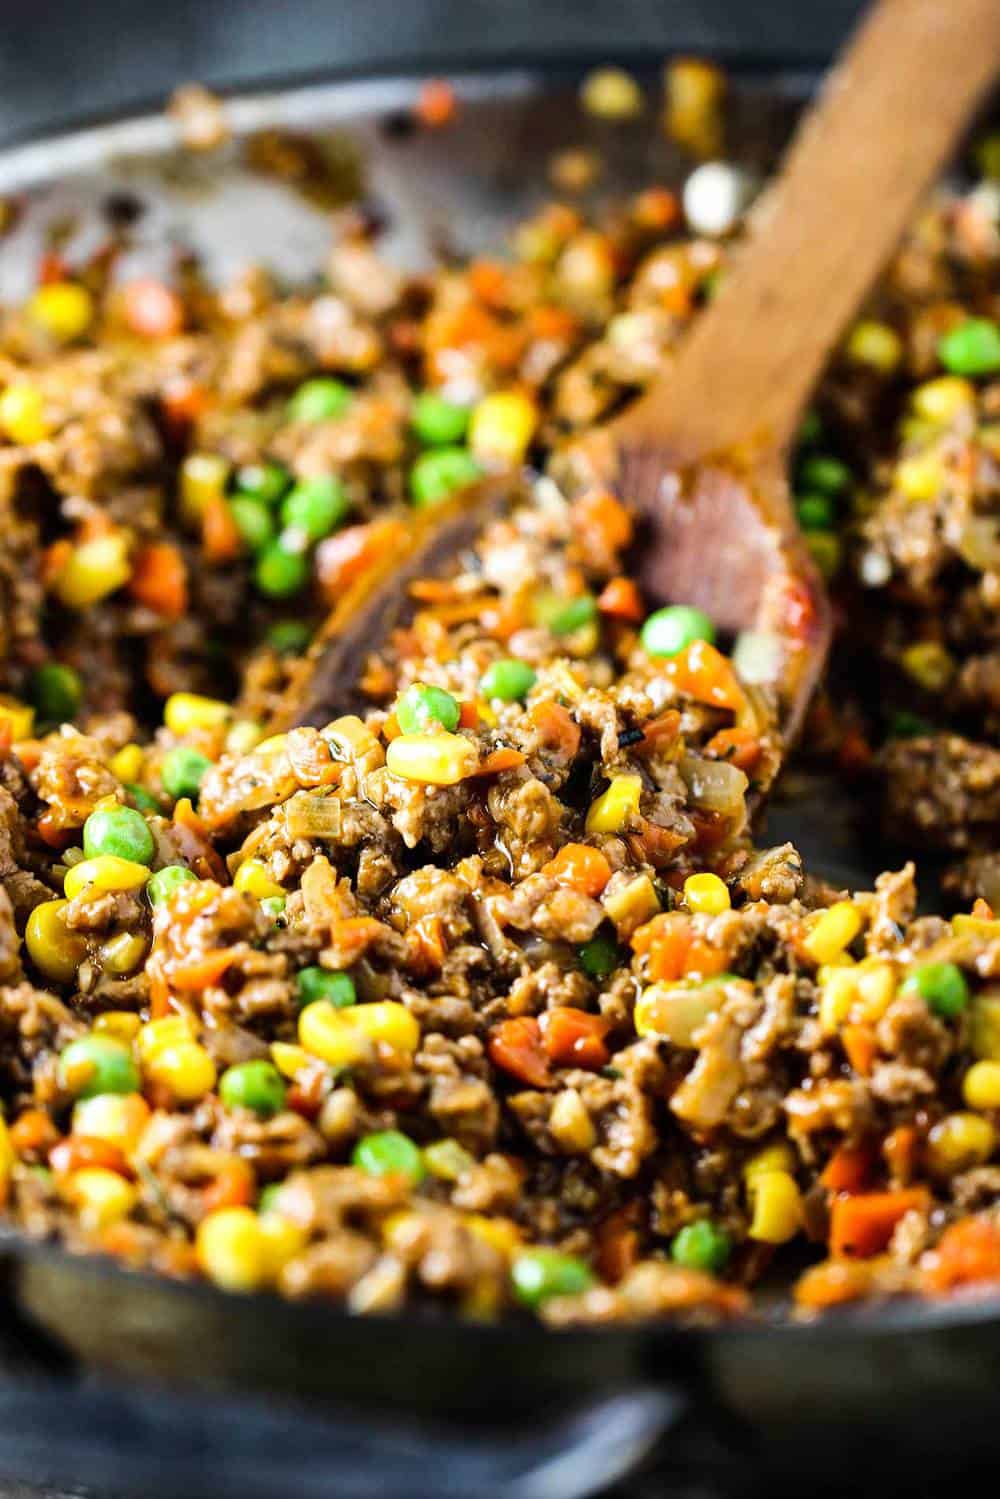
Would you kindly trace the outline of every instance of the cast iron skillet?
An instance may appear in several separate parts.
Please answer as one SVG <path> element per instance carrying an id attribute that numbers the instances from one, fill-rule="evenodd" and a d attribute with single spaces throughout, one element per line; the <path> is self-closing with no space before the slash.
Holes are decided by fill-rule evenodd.
<path id="1" fill-rule="evenodd" d="M 681 1329 L 665 1323 L 551 1334 L 526 1319 L 481 1327 L 429 1312 L 354 1320 L 332 1306 L 224 1296 L 211 1288 L 125 1273 L 109 1262 L 72 1257 L 9 1233 L 1 1235 L 4 1379 L 0 1380 L 0 1470 L 160 1499 L 276 1495 L 398 1496 L 507 1495 L 525 1499 L 571 1499 L 598 1491 L 631 1469 L 668 1431 L 681 1452 L 696 1433 L 699 1475 L 716 1462 L 726 1487 L 823 1490 L 875 1477 L 882 1491 L 1000 1451 L 1000 1306 L 996 1301 L 866 1308 L 799 1325 L 771 1317 L 719 1329 Z M 395 215 L 386 245 L 413 265 L 437 239 L 463 250 L 499 243 L 505 226 L 545 194 L 544 162 L 553 149 L 586 139 L 606 154 L 604 185 L 616 190 L 679 174 L 683 163 L 664 141 L 653 116 L 613 131 L 578 121 L 570 78 L 521 70 L 467 77 L 461 123 L 447 135 L 387 136 L 379 122 L 406 106 L 414 86 L 401 79 L 334 85 L 233 102 L 241 132 L 273 124 L 327 126 L 347 120 L 366 160 L 366 187 Z M 321 265 L 329 222 L 300 196 L 244 170 L 239 144 L 217 159 L 191 161 L 171 151 L 172 129 L 158 117 L 21 148 L 0 158 L 0 191 L 25 190 L 23 220 L 0 246 L 0 296 L 24 294 L 44 223 L 73 214 L 78 225 L 68 250 L 99 240 L 111 210 L 142 208 L 134 229 L 136 263 L 158 256 L 169 242 L 201 248 L 220 275 L 252 255 L 299 279 Z M 849 810 L 832 816 L 829 787 L 779 810 L 772 837 L 796 836 L 814 863 L 842 882 L 864 885 L 878 866 L 879 853 L 850 836 Z M 807 80 L 774 71 L 743 79 L 734 97 L 735 153 L 762 165 L 781 143 Z"/>

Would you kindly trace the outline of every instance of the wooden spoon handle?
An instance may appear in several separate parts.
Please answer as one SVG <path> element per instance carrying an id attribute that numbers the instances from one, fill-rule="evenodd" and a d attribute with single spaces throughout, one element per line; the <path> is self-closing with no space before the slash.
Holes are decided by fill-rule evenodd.
<path id="1" fill-rule="evenodd" d="M 675 367 L 626 413 L 619 427 L 621 439 L 674 441 L 691 460 L 752 443 L 781 447 L 790 439 L 826 358 L 901 236 L 919 198 L 942 166 L 1000 64 L 1000 0 L 880 0 L 860 27 L 790 148 L 780 177 L 752 214 L 750 242 L 682 349 Z"/>

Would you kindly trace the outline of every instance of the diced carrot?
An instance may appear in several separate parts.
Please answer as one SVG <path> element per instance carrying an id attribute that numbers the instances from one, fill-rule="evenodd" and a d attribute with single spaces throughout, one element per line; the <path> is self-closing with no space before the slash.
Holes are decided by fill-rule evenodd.
<path id="1" fill-rule="evenodd" d="M 632 936 L 631 943 L 634 952 L 638 957 L 647 959 L 647 976 L 650 981 L 676 981 L 684 976 L 693 936 L 689 918 L 681 913 L 659 913 L 649 921 L 636 929 Z"/>
<path id="2" fill-rule="evenodd" d="M 332 922 L 331 927 L 331 945 L 337 948 L 343 966 L 349 967 L 361 957 L 373 943 L 385 934 L 387 930 L 383 923 L 372 917 L 343 917 Z"/>
<path id="3" fill-rule="evenodd" d="M 633 580 L 622 576 L 611 578 L 598 597 L 598 606 L 601 612 L 627 621 L 636 622 L 642 619 L 644 612 L 641 597 L 637 586 Z"/>
<path id="4" fill-rule="evenodd" d="M 552 701 L 545 701 L 534 704 L 529 715 L 538 731 L 541 744 L 567 762 L 573 759 L 579 750 L 581 731 L 569 713 L 562 705 Z"/>
<path id="5" fill-rule="evenodd" d="M 241 548 L 240 534 L 225 496 L 220 493 L 213 493 L 207 498 L 202 515 L 202 540 L 204 553 L 207 560 L 218 563 L 232 560 L 239 555 Z"/>
<path id="6" fill-rule="evenodd" d="M 633 519 L 625 507 L 611 491 L 597 489 L 587 491 L 576 500 L 571 507 L 572 522 L 575 532 L 583 536 L 588 546 L 605 558 L 609 558 L 629 544 L 633 535 Z"/>
<path id="7" fill-rule="evenodd" d="M 44 285 L 61 282 L 70 278 L 71 274 L 69 262 L 56 251 L 49 250 L 42 253 L 39 259 L 37 273 L 38 285 Z"/>
<path id="8" fill-rule="evenodd" d="M 602 1279 L 616 1285 L 638 1261 L 640 1252 L 639 1234 L 635 1224 L 636 1213 L 630 1205 L 614 1213 L 600 1224 L 596 1232 L 597 1249 L 595 1259 L 596 1267 Z"/>
<path id="9" fill-rule="evenodd" d="M 429 915 L 419 919 L 410 926 L 406 933 L 406 940 L 411 953 L 410 966 L 418 972 L 426 974 L 440 973 L 447 951 L 447 946 L 441 917 Z"/>
<path id="10" fill-rule="evenodd" d="M 152 543 L 137 554 L 127 589 L 135 599 L 166 619 L 174 620 L 182 617 L 186 612 L 188 600 L 186 569 L 183 557 L 177 547 L 168 543 Z"/>
<path id="11" fill-rule="evenodd" d="M 112 534 L 116 529 L 114 523 L 105 511 L 95 508 L 88 511 L 81 519 L 76 529 L 76 538 L 77 544 L 83 544 Z"/>
<path id="12" fill-rule="evenodd" d="M 611 1025 L 605 1017 L 570 1007 L 560 1007 L 544 1012 L 539 1021 L 546 1053 L 556 1065 L 596 1070 L 608 1064 L 610 1054 L 604 1040 Z"/>
<path id="13" fill-rule="evenodd" d="M 896 1225 L 910 1210 L 926 1210 L 930 1204 L 930 1193 L 923 1186 L 892 1191 L 868 1193 L 839 1197 L 832 1202 L 830 1212 L 830 1251 L 837 1256 L 870 1257 L 883 1251 L 889 1243 Z"/>
<path id="14" fill-rule="evenodd" d="M 941 1293 L 970 1285 L 1000 1283 L 1000 1226 L 984 1218 L 968 1217 L 953 1224 L 945 1230 L 935 1252 L 928 1257 L 929 1263 L 924 1273 L 924 1284 L 930 1292 Z"/>
<path id="15" fill-rule="evenodd" d="M 878 1051 L 878 1046 L 875 1034 L 871 1027 L 863 1024 L 848 1024 L 841 1029 L 841 1038 L 845 1053 L 854 1071 L 861 1077 L 870 1076 Z"/>
<path id="16" fill-rule="evenodd" d="M 414 111 L 420 123 L 429 128 L 440 128 L 452 122 L 457 114 L 457 101 L 453 88 L 445 80 L 429 79 L 421 85 Z"/>
<path id="17" fill-rule="evenodd" d="M 643 228 L 655 232 L 660 232 L 678 223 L 680 218 L 680 205 L 676 194 L 669 189 L 661 186 L 653 186 L 637 194 L 633 207 L 633 213 L 636 220 Z"/>
<path id="18" fill-rule="evenodd" d="M 742 770 L 750 771 L 759 759 L 762 747 L 759 738 L 746 728 L 735 726 L 717 731 L 705 746 L 704 753 L 708 758 L 724 760 Z"/>
<path id="19" fill-rule="evenodd" d="M 74 827 L 64 827 L 55 822 L 52 810 L 47 810 L 39 818 L 36 824 L 36 831 L 41 839 L 47 846 L 60 851 L 66 848 L 73 841 L 76 831 Z"/>
<path id="20" fill-rule="evenodd" d="M 300 1072 L 288 1091 L 287 1098 L 288 1108 L 310 1120 L 315 1119 L 320 1112 L 325 1095 L 329 1073 L 324 1067 Z"/>
<path id="21" fill-rule="evenodd" d="M 662 662 L 661 670 L 679 691 L 706 705 L 737 711 L 743 704 L 744 696 L 731 663 L 709 641 L 695 640 L 675 655 Z"/>
<path id="22" fill-rule="evenodd" d="M 207 408 L 209 396 L 206 386 L 185 376 L 179 376 L 167 383 L 160 396 L 160 404 L 164 421 L 172 437 L 179 441 L 186 437 L 194 424 Z"/>
<path id="23" fill-rule="evenodd" d="M 539 1021 L 532 1015 L 503 1020 L 491 1032 L 488 1044 L 488 1054 L 497 1067 L 535 1088 L 544 1089 L 552 1084 L 548 1057 L 543 1046 Z"/>
<path id="24" fill-rule="evenodd" d="M 468 272 L 469 283 L 474 293 L 482 302 L 496 309 L 501 309 L 506 305 L 509 282 L 509 273 L 504 266 L 494 261 L 480 260 L 472 263 Z"/>
<path id="25" fill-rule="evenodd" d="M 726 950 L 714 946 L 702 938 L 695 936 L 688 951 L 684 977 L 690 978 L 709 978 L 726 971 L 730 961 L 730 957 Z"/>
<path id="26" fill-rule="evenodd" d="M 527 623 L 527 614 L 523 600 L 518 594 L 491 601 L 482 610 L 480 620 L 483 629 L 502 642 L 509 640 L 512 635 Z"/>
<path id="27" fill-rule="evenodd" d="M 170 991 L 162 966 L 162 955 L 154 950 L 147 961 L 146 968 L 150 998 L 150 1014 L 152 1019 L 160 1019 L 169 1014 L 172 1009 Z"/>
<path id="28" fill-rule="evenodd" d="M 554 304 L 539 304 L 528 309 L 527 322 L 531 338 L 535 340 L 553 340 L 562 341 L 573 337 L 579 326 L 577 318 L 567 309 Z"/>
<path id="29" fill-rule="evenodd" d="M 51 588 L 68 563 L 73 552 L 73 543 L 65 537 L 54 542 L 42 551 L 40 574 L 43 587 L 47 589 Z"/>
<path id="30" fill-rule="evenodd" d="M 645 862 L 659 869 L 672 862 L 677 850 L 685 841 L 684 836 L 674 830 L 666 828 L 647 820 L 643 820 L 642 832 L 628 834 L 626 840 L 635 859 L 640 863 Z"/>
<path id="31" fill-rule="evenodd" d="M 18 1155 L 38 1155 L 45 1157 L 53 1147 L 58 1144 L 61 1136 L 47 1113 L 38 1109 L 28 1109 L 21 1113 L 10 1127 L 9 1132 L 10 1141 Z"/>
<path id="32" fill-rule="evenodd" d="M 587 844 L 570 843 L 563 846 L 554 857 L 543 866 L 541 872 L 559 883 L 567 884 L 586 895 L 594 897 L 601 893 L 611 877 L 612 869 L 605 855 L 599 850 Z"/>
<path id="33" fill-rule="evenodd" d="M 677 709 L 670 709 L 643 724 L 643 740 L 636 748 L 637 752 L 660 748 L 666 743 L 676 740 L 679 734 L 681 725 L 681 715 Z"/>
<path id="34" fill-rule="evenodd" d="M 856 1193 L 863 1191 L 870 1179 L 875 1159 L 874 1149 L 870 1145 L 852 1146 L 843 1145 L 837 1149 L 820 1176 L 820 1182 L 832 1192 Z"/>
<path id="35" fill-rule="evenodd" d="M 388 555 L 405 539 L 406 527 L 402 521 L 390 519 L 349 527 L 323 540 L 316 549 L 315 560 L 317 578 L 327 604 L 335 604 L 347 588 Z"/>
<path id="36" fill-rule="evenodd" d="M 470 729 L 476 729 L 479 722 L 479 711 L 475 702 L 466 700 L 460 704 L 459 728 Z"/>
<path id="37" fill-rule="evenodd" d="M 383 738 L 388 742 L 399 737 L 402 732 L 395 713 L 390 711 L 385 720 L 382 729 Z"/>
<path id="38" fill-rule="evenodd" d="M 209 951 L 201 957 L 188 963 L 183 964 L 172 970 L 170 978 L 173 987 L 184 992 L 197 992 L 217 984 L 240 953 L 238 945 Z"/>
<path id="39" fill-rule="evenodd" d="M 995 919 L 993 910 L 990 904 L 982 897 L 977 897 L 973 904 L 971 915 L 975 918 L 981 920 L 991 920 Z"/>
<path id="40" fill-rule="evenodd" d="M 224 1208 L 250 1205 L 255 1195 L 255 1177 L 251 1168 L 243 1159 L 233 1158 L 222 1166 L 213 1179 L 202 1191 L 202 1203 L 207 1214 Z"/>
<path id="41" fill-rule="evenodd" d="M 919 1137 L 916 1128 L 911 1125 L 901 1125 L 889 1133 L 883 1143 L 882 1152 L 893 1181 L 908 1185 L 916 1171 Z"/>
<path id="42" fill-rule="evenodd" d="M 56 1175 L 65 1175 L 86 1168 L 97 1167 L 110 1170 L 130 1179 L 135 1175 L 121 1148 L 102 1138 L 79 1135 L 72 1135 L 54 1146 L 49 1155 L 49 1165 Z"/>
<path id="43" fill-rule="evenodd" d="M 164 283 L 153 278 L 140 278 L 127 284 L 123 291 L 122 309 L 125 321 L 132 332 L 147 338 L 170 338 L 180 333 L 184 323 L 184 306 L 178 294 Z"/>
<path id="44" fill-rule="evenodd" d="M 503 771 L 516 768 L 525 763 L 526 756 L 521 752 L 511 747 L 501 747 L 489 753 L 480 763 L 474 774 L 479 777 L 497 774 Z"/>
<path id="45" fill-rule="evenodd" d="M 828 1259 L 806 1270 L 796 1283 L 794 1294 L 796 1303 L 803 1308 L 816 1311 L 862 1299 L 868 1295 L 872 1287 L 873 1261 L 865 1261 Z"/>

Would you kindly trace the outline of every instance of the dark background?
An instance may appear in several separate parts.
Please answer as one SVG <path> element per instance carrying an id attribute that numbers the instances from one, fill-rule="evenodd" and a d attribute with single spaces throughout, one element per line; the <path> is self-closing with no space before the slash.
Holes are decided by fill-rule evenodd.
<path id="1" fill-rule="evenodd" d="M 821 61 L 830 55 L 861 7 L 858 0 L 0 0 L 0 142 L 26 138 L 51 128 L 161 103 L 178 82 L 195 79 L 219 87 L 378 68 L 455 67 L 479 61 L 646 56 L 680 48 L 767 61 Z"/>

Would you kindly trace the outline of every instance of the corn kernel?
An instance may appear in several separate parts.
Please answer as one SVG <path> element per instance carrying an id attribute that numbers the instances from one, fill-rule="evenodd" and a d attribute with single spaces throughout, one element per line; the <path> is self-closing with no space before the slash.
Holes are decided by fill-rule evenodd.
<path id="1" fill-rule="evenodd" d="M 37 387 L 26 382 L 17 382 L 7 387 L 0 396 L 0 428 L 15 443 L 28 446 L 43 441 L 50 435 L 51 429 L 45 413 L 45 405 L 42 393 Z"/>
<path id="2" fill-rule="evenodd" d="M 691 912 L 715 916 L 730 908 L 731 902 L 729 891 L 725 884 L 718 876 L 711 873 L 703 873 L 690 876 L 685 880 L 683 891 L 685 902 Z"/>
<path id="3" fill-rule="evenodd" d="M 248 754 L 261 743 L 262 730 L 259 724 L 252 720 L 246 719 L 241 719 L 234 722 L 227 734 L 225 744 L 227 752 L 240 756 Z"/>
<path id="4" fill-rule="evenodd" d="M 271 878 L 265 865 L 260 859 L 247 859 L 237 870 L 233 883 L 236 889 L 257 899 L 263 899 L 287 895 L 285 889 Z"/>
<path id="5" fill-rule="evenodd" d="M 140 1060 L 147 1065 L 163 1052 L 170 1048 L 184 1045 L 194 1040 L 194 1033 L 191 1022 L 186 1015 L 173 1014 L 145 1024 L 139 1033 L 137 1043 Z"/>
<path id="6" fill-rule="evenodd" d="M 72 1116 L 72 1130 L 74 1134 L 100 1138 L 115 1145 L 128 1155 L 134 1151 L 149 1121 L 150 1115 L 149 1107 L 141 1095 L 101 1094 L 76 1102 Z"/>
<path id="7" fill-rule="evenodd" d="M 12 1171 L 17 1159 L 16 1152 L 10 1138 L 9 1131 L 5 1120 L 0 1117 L 0 1184 L 6 1183 Z"/>
<path id="8" fill-rule="evenodd" d="M 303 1250 L 308 1240 L 308 1232 L 297 1223 L 276 1211 L 266 1211 L 259 1216 L 258 1224 L 265 1277 L 270 1282 L 276 1281 L 286 1264 Z"/>
<path id="9" fill-rule="evenodd" d="M 616 925 L 618 937 L 626 939 L 641 925 L 658 913 L 661 908 L 658 894 L 650 876 L 640 875 L 630 881 L 620 889 L 609 889 L 602 897 L 602 903 L 607 914 Z"/>
<path id="10" fill-rule="evenodd" d="M 100 952 L 101 962 L 105 972 L 114 977 L 126 977 L 137 970 L 146 954 L 148 946 L 147 937 L 141 932 L 124 931 L 117 934 L 102 945 Z"/>
<path id="11" fill-rule="evenodd" d="M 142 888 L 151 876 L 148 866 L 113 855 L 99 855 L 75 864 L 67 871 L 64 880 L 64 889 L 67 899 L 73 899 L 86 891 L 93 894 L 115 891 L 127 891 Z"/>
<path id="12" fill-rule="evenodd" d="M 499 718 L 489 702 L 481 698 L 476 700 L 476 710 L 480 721 L 490 728 L 495 728 L 499 722 Z"/>
<path id="13" fill-rule="evenodd" d="M 196 524 L 201 518 L 207 505 L 215 496 L 223 494 L 229 473 L 229 462 L 219 455 L 192 452 L 181 465 L 179 480 L 181 512 L 185 520 Z"/>
<path id="14" fill-rule="evenodd" d="M 476 1164 L 474 1158 L 456 1139 L 446 1138 L 428 1145 L 422 1152 L 423 1162 L 429 1174 L 443 1180 L 457 1181 Z"/>
<path id="15" fill-rule="evenodd" d="M 974 406 L 976 398 L 975 388 L 969 380 L 956 376 L 942 376 L 918 386 L 911 397 L 912 409 L 919 418 L 937 425 L 949 425 L 962 410 Z"/>
<path id="16" fill-rule="evenodd" d="M 202 1220 L 197 1232 L 196 1251 L 199 1264 L 206 1276 L 218 1286 L 230 1292 L 252 1292 L 265 1283 L 268 1272 L 268 1258 L 256 1215 L 247 1207 L 233 1207 L 211 1213 Z"/>
<path id="17" fill-rule="evenodd" d="M 634 117 L 642 112 L 644 105 L 643 93 L 635 78 L 623 69 L 616 67 L 602 67 L 588 74 L 581 85 L 580 102 L 587 113 L 603 119 L 618 120 Z"/>
<path id="18" fill-rule="evenodd" d="M 272 1059 L 283 1076 L 293 1081 L 302 1070 L 314 1065 L 315 1058 L 300 1046 L 281 1042 L 273 1042 L 270 1047 Z"/>
<path id="19" fill-rule="evenodd" d="M 255 752 L 266 757 L 280 754 L 284 751 L 286 742 L 286 734 L 276 734 L 268 737 L 260 741 L 255 747 Z"/>
<path id="20" fill-rule="evenodd" d="M 298 1024 L 299 1041 L 305 1050 L 333 1067 L 347 1067 L 360 1063 L 371 1056 L 371 1040 L 353 1021 L 360 1006 L 352 1006 L 349 1011 L 340 1011 L 328 1000 L 320 1000 L 306 1006 L 300 1013 Z"/>
<path id="21" fill-rule="evenodd" d="M 39 287 L 27 304 L 28 315 L 54 338 L 61 342 L 69 342 L 81 336 L 89 326 L 93 317 L 93 301 L 86 287 L 74 282 L 54 282 Z"/>
<path id="22" fill-rule="evenodd" d="M 963 1099 L 970 1108 L 982 1110 L 1000 1110 L 1000 1061 L 982 1060 L 973 1064 L 966 1073 L 963 1082 Z"/>
<path id="23" fill-rule="evenodd" d="M 760 1178 L 772 1172 L 793 1173 L 796 1163 L 796 1153 L 787 1141 L 778 1141 L 757 1151 L 743 1166 L 743 1176 L 748 1192 L 752 1191 Z"/>
<path id="24" fill-rule="evenodd" d="M 903 355 L 902 341 L 894 329 L 886 324 L 874 321 L 861 321 L 854 326 L 847 340 L 844 352 L 852 362 L 864 364 L 884 374 L 890 374 L 898 367 Z"/>
<path id="25" fill-rule="evenodd" d="M 506 1257 L 512 1257 L 523 1244 L 520 1231 L 515 1223 L 509 1219 L 476 1214 L 466 1214 L 463 1220 L 466 1228 L 478 1238 Z"/>
<path id="26" fill-rule="evenodd" d="M 578 1091 L 573 1088 L 566 1088 L 556 1095 L 549 1115 L 549 1127 L 552 1135 L 561 1150 L 568 1154 L 584 1154 L 592 1149 L 597 1139 L 595 1127 Z"/>
<path id="27" fill-rule="evenodd" d="M 469 447 L 476 458 L 483 462 L 515 466 L 522 462 L 538 423 L 538 411 L 534 401 L 528 396 L 516 390 L 491 394 L 480 401 L 472 412 L 469 430 Z"/>
<path id="28" fill-rule="evenodd" d="M 750 1238 L 766 1243 L 781 1244 L 793 1238 L 802 1225 L 802 1204 L 800 1191 L 794 1177 L 785 1170 L 764 1171 L 754 1179 L 752 1194 L 752 1218 L 748 1231 Z"/>
<path id="29" fill-rule="evenodd" d="M 616 833 L 634 825 L 634 821 L 638 816 L 643 783 L 639 775 L 621 775 L 613 778 L 609 786 L 590 806 L 586 820 L 586 831 L 591 834 L 600 833 Z"/>
<path id="30" fill-rule="evenodd" d="M 139 744 L 131 743 L 126 745 L 113 756 L 110 762 L 111 772 L 123 783 L 136 782 L 142 773 L 145 755 Z"/>
<path id="31" fill-rule="evenodd" d="M 65 1185 L 65 1195 L 77 1209 L 83 1228 L 92 1231 L 102 1229 L 128 1215 L 138 1201 L 138 1192 L 135 1186 L 117 1172 L 108 1169 L 95 1167 L 81 1169 L 71 1174 Z"/>
<path id="32" fill-rule="evenodd" d="M 929 1131 L 927 1143 L 927 1162 L 936 1174 L 947 1177 L 956 1175 L 967 1169 L 984 1164 L 990 1159 L 997 1145 L 997 1131 L 989 1121 L 976 1114 L 960 1112 L 946 1116 Z"/>
<path id="33" fill-rule="evenodd" d="M 639 1036 L 656 1038 L 686 1049 L 695 1046 L 694 1037 L 708 1019 L 720 1006 L 722 995 L 718 986 L 697 984 L 693 985 L 659 983 L 646 986 L 635 1005 L 633 1019 L 636 1032 Z"/>
<path id="34" fill-rule="evenodd" d="M 804 951 L 819 965 L 833 964 L 860 932 L 863 922 L 861 913 L 849 900 L 837 902 L 827 909 L 818 914 L 802 944 Z"/>
<path id="35" fill-rule="evenodd" d="M 164 723 L 171 732 L 179 736 L 185 736 L 199 731 L 215 729 L 225 724 L 231 716 L 231 708 L 223 701 L 188 692 L 175 692 L 168 697 L 164 710 Z"/>
<path id="36" fill-rule="evenodd" d="M 34 723 L 34 709 L 12 696 L 0 693 L 0 723 L 6 723 L 10 725 L 11 738 L 16 742 L 31 737 Z"/>
<path id="37" fill-rule="evenodd" d="M 401 1003 L 394 1001 L 381 1001 L 352 1006 L 349 1011 L 350 1023 L 373 1042 L 384 1044 L 396 1051 L 411 1054 L 417 1050 L 420 1042 L 420 1026 L 413 1014 Z"/>
<path id="38" fill-rule="evenodd" d="M 910 501 L 916 503 L 931 501 L 938 495 L 944 480 L 944 473 L 940 460 L 932 454 L 922 454 L 903 459 L 896 466 L 893 479 L 894 487 Z"/>
<path id="39" fill-rule="evenodd" d="M 981 993 L 973 999 L 971 1010 L 971 1049 L 976 1057 L 985 1060 L 1000 1061 L 1000 993 Z"/>
<path id="40" fill-rule="evenodd" d="M 131 573 L 128 555 L 128 539 L 123 531 L 117 530 L 96 537 L 74 548 L 67 561 L 54 580 L 53 587 L 55 593 L 66 606 L 75 609 L 83 609 L 103 599 L 127 582 Z"/>
<path id="41" fill-rule="evenodd" d="M 860 1019 L 873 1023 L 881 1019 L 895 995 L 897 987 L 897 975 L 892 962 L 867 957 L 855 969 L 855 982 L 861 1009 Z"/>
<path id="42" fill-rule="evenodd" d="M 817 974 L 820 991 L 819 1017 L 822 1031 L 827 1035 L 834 1035 L 845 1022 L 858 996 L 856 977 L 856 970 L 854 966 L 840 967 L 822 967 Z"/>
<path id="43" fill-rule="evenodd" d="M 922 641 L 909 646 L 901 653 L 900 663 L 905 672 L 924 690 L 934 693 L 940 692 L 949 682 L 955 671 L 954 659 L 943 645 L 935 641 Z"/>
<path id="44" fill-rule="evenodd" d="M 76 979 L 77 970 L 87 953 L 86 942 L 80 935 L 66 926 L 64 916 L 67 900 L 52 900 L 38 905 L 30 912 L 25 929 L 25 943 L 32 961 L 46 979 L 61 983 L 71 983 Z"/>
<path id="45" fill-rule="evenodd" d="M 474 744 L 459 733 L 401 735 L 390 742 L 386 754 L 386 765 L 393 774 L 410 781 L 429 785 L 446 786 L 456 784 L 474 773 L 478 765 L 478 753 Z"/>
<path id="46" fill-rule="evenodd" d="M 140 1017 L 132 1011 L 108 1011 L 96 1017 L 93 1023 L 94 1033 L 107 1035 L 130 1045 L 137 1037 L 141 1027 Z"/>
<path id="47" fill-rule="evenodd" d="M 175 1099 L 181 1102 L 195 1102 L 213 1089 L 216 1079 L 215 1064 L 206 1049 L 197 1042 L 187 1042 L 161 1050 L 146 1064 L 146 1072 L 154 1081 L 168 1088 Z"/>

